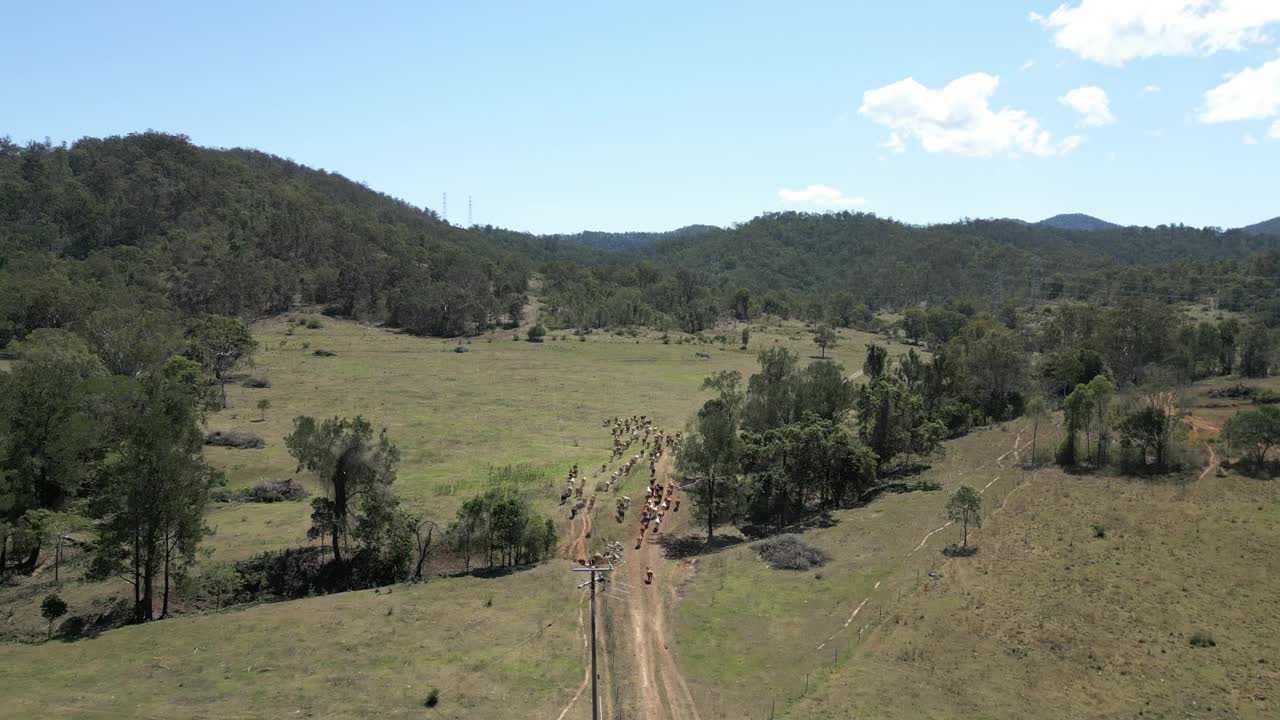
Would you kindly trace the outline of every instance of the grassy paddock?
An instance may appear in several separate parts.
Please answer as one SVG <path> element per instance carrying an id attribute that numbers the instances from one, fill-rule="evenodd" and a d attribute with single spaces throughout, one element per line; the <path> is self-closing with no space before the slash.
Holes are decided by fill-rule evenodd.
<path id="1" fill-rule="evenodd" d="M 5 718 L 83 717 L 155 718 L 340 717 L 420 717 L 427 692 L 435 686 L 443 692 L 432 718 L 517 718 L 554 716 L 582 678 L 578 596 L 561 563 L 552 563 L 497 579 L 460 578 L 392 589 L 391 594 L 362 591 L 182 618 L 110 631 L 93 640 L 4 647 L 0 652 L 0 691 L 6 699 Z"/>
<path id="2" fill-rule="evenodd" d="M 705 718 L 764 717 L 773 703 L 780 709 L 817 684 L 825 674 L 847 662 L 860 643 L 859 628 L 871 622 L 867 637 L 887 611 L 944 564 L 939 550 L 948 542 L 960 542 L 960 528 L 952 527 L 931 536 L 923 548 L 913 552 L 923 538 L 946 522 L 942 507 L 948 492 L 962 483 L 985 488 L 989 512 L 1028 475 L 1007 457 L 999 463 L 996 458 L 1012 449 L 1023 423 L 982 429 L 946 445 L 945 455 L 933 459 L 933 467 L 907 482 L 929 481 L 943 486 L 941 490 L 884 494 L 865 507 L 832 513 L 830 526 L 803 530 L 802 541 L 827 551 L 833 559 L 822 568 L 806 571 L 774 570 L 760 559 L 751 544 L 743 543 L 698 559 L 696 575 L 685 588 L 674 625 L 679 641 L 678 654 L 686 675 L 694 685 Z M 1029 429 L 1021 435 L 1023 444 L 1030 441 Z"/>
<path id="3" fill-rule="evenodd" d="M 1280 550 L 1280 485 L 1237 477 L 1208 477 L 1193 486 L 1069 475 L 1050 470 L 1027 485 L 989 526 L 976 533 L 977 556 L 946 562 L 942 576 L 916 592 L 846 665 L 789 712 L 787 718 L 919 718 L 994 717 L 1097 718 L 1140 717 L 1274 718 L 1280 683 L 1276 667 L 1280 630 L 1272 620 L 1280 579 L 1270 571 Z M 1189 639 L 1199 631 L 1215 641 L 1215 647 L 1193 648 Z"/>
<path id="4" fill-rule="evenodd" d="M 291 326 L 282 318 L 254 326 L 262 346 L 251 374 L 271 379 L 269 390 L 228 385 L 229 409 L 210 418 L 211 429 L 244 429 L 263 435 L 268 445 L 260 450 L 208 448 L 207 457 L 226 472 L 230 487 L 245 487 L 261 479 L 292 476 L 296 468 L 283 443 L 295 415 L 365 415 L 378 427 L 386 427 L 404 455 L 395 490 L 411 505 L 442 521 L 449 519 L 465 499 L 485 488 L 493 470 L 526 465 L 545 471 L 545 481 L 525 486 L 547 504 L 574 462 L 589 471 L 608 458 L 608 435 L 602 434 L 601 419 L 618 415 L 647 414 L 663 427 L 680 429 L 704 398 L 697 390 L 704 377 L 724 368 L 754 373 L 758 350 L 781 343 L 809 357 L 817 352 L 804 328 L 795 324 L 754 325 L 751 347 L 743 352 L 732 344 L 663 344 L 654 332 L 634 338 L 596 332 L 583 343 L 572 337 L 538 344 L 512 341 L 509 334 L 497 333 L 471 340 L 468 353 L 453 352 L 459 342 L 418 338 L 328 318 L 320 330 Z M 310 514 L 305 502 L 281 505 L 216 508 L 210 517 L 220 536 L 211 541 L 218 558 L 236 558 L 301 542 Z M 841 344 L 828 353 L 852 372 L 860 368 L 869 334 L 844 332 Z M 265 421 L 258 422 L 257 400 L 271 400 Z M 337 357 L 314 357 L 315 349 L 333 350 Z M 732 335 L 736 325 L 714 332 Z"/>
<path id="5" fill-rule="evenodd" d="M 1280 484 L 1228 474 L 1189 472 L 1175 478 L 1155 481 L 1072 475 L 1047 468 L 1008 497 L 1005 508 L 972 537 L 979 550 L 974 557 L 946 561 L 941 575 L 910 594 L 849 660 L 790 708 L 787 718 L 922 718 L 987 717 L 1103 718 L 1132 717 L 1271 718 L 1278 714 L 1280 630 L 1272 620 L 1280 579 L 1272 570 L 1280 550 Z M 1214 381 L 1193 387 L 1183 401 L 1196 417 L 1218 424 L 1249 404 L 1208 398 L 1208 389 L 1228 381 Z M 1201 431 L 1189 439 L 1196 444 L 1218 441 Z M 1198 648 L 1190 641 L 1197 635 L 1214 644 Z M 1276 378 L 1246 384 L 1275 387 Z"/>
<path id="6" fill-rule="evenodd" d="M 417 715 L 431 686 L 444 691 L 435 717 L 519 718 L 557 715 L 582 681 L 582 646 L 576 625 L 578 594 L 562 560 L 496 579 L 441 578 L 387 595 L 361 592 L 191 616 L 106 632 L 96 639 L 35 645 L 0 644 L 0 694 L 6 698 L 6 717 L 332 717 Z M 272 380 L 269 390 L 227 386 L 230 408 L 209 418 L 211 429 L 247 429 L 266 438 L 262 450 L 206 449 L 209 460 L 226 472 L 231 488 L 293 475 L 296 467 L 282 443 L 294 416 L 364 415 L 387 430 L 405 455 L 395 488 L 410 505 L 446 522 L 465 499 L 496 481 L 524 486 L 544 510 L 567 522 L 567 510 L 555 506 L 561 481 L 573 462 L 589 472 L 608 457 L 609 436 L 600 425 L 604 417 L 645 413 L 667 428 L 680 428 L 705 397 L 698 389 L 704 377 L 726 367 L 753 373 L 759 349 L 777 344 L 793 347 L 805 357 L 817 354 L 803 326 L 754 324 L 750 349 L 706 344 L 665 344 L 653 332 L 634 338 L 595 333 L 585 341 L 514 342 L 506 332 L 471 340 L 468 353 L 453 352 L 459 342 L 424 339 L 326 318 L 320 328 L 294 327 L 281 317 L 254 325 L 262 347 L 251 374 Z M 200 561 L 242 559 L 265 550 L 304 545 L 309 512 L 308 502 L 213 505 L 208 519 L 215 530 Z M 39 599 L 57 588 L 76 615 L 105 594 L 129 594 L 123 583 L 84 583 L 70 566 L 58 588 L 49 570 L 0 590 L 0 613 L 6 637 L 35 642 L 44 636 Z M 857 370 L 869 335 L 846 332 L 830 355 Z M 607 509 L 597 515 L 598 537 L 618 536 Z M 507 656 L 507 649 L 554 619 L 554 625 Z M 261 422 L 255 404 L 265 397 L 272 405 Z M 586 717 L 581 701 L 566 720 Z M 333 350 L 336 357 L 315 357 L 316 349 Z M 719 330 L 735 338 L 738 325 Z M 627 488 L 644 485 L 638 473 Z M 301 479 L 318 492 L 314 478 Z"/>

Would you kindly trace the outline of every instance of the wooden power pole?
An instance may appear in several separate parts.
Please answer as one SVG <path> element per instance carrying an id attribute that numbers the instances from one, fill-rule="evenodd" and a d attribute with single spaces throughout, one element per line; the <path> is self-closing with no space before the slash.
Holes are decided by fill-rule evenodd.
<path id="1" fill-rule="evenodd" d="M 615 568 L 611 565 L 605 568 L 598 568 L 592 566 L 573 568 L 573 572 L 591 572 L 591 578 L 578 587 L 590 585 L 590 613 L 591 617 L 590 632 L 590 649 L 592 700 L 592 720 L 601 720 L 599 703 L 600 699 L 598 683 L 596 632 L 596 587 L 599 573 L 610 572 Z"/>

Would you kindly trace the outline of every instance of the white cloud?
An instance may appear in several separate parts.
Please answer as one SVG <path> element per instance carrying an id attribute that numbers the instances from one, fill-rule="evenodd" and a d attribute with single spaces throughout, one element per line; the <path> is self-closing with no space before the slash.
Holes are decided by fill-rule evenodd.
<path id="1" fill-rule="evenodd" d="M 864 205 L 867 201 L 862 197 L 847 197 L 840 190 L 826 185 L 815 184 L 808 186 L 801 190 L 780 189 L 777 196 L 785 203 L 792 204 L 810 205 L 820 207 L 844 208 Z"/>
<path id="2" fill-rule="evenodd" d="M 1245 133 L 1243 137 L 1243 143 L 1246 145 L 1257 145 L 1259 141 L 1252 133 Z"/>
<path id="3" fill-rule="evenodd" d="M 1082 115 L 1079 125 L 1085 127 L 1099 127 L 1115 123 L 1115 118 L 1110 109 L 1108 96 L 1104 90 L 1095 86 L 1086 86 L 1070 90 L 1065 95 L 1058 98 L 1059 102 L 1069 107 Z"/>
<path id="4" fill-rule="evenodd" d="M 1249 44 L 1265 41 L 1264 27 L 1280 20 L 1280 3 L 1275 0 L 1081 0 L 1075 5 L 1062 4 L 1047 16 L 1032 12 L 1029 19 L 1054 32 L 1055 44 L 1085 59 L 1111 65 L 1121 65 L 1129 60 L 1160 56 L 1207 56 L 1222 50 L 1238 50 Z"/>
<path id="5" fill-rule="evenodd" d="M 901 135 L 897 132 L 891 132 L 889 138 L 881 146 L 896 154 L 899 154 L 905 152 L 906 147 Z"/>
<path id="6" fill-rule="evenodd" d="M 1199 115 L 1200 122 L 1213 123 L 1268 118 L 1280 114 L 1280 58 L 1254 68 L 1247 68 L 1228 77 L 1225 82 L 1204 93 L 1204 104 Z"/>
<path id="7" fill-rule="evenodd" d="M 1272 123 L 1267 132 L 1267 136 L 1272 139 L 1280 139 L 1280 118 Z"/>
<path id="8" fill-rule="evenodd" d="M 1035 61 L 1032 59 L 1028 59 L 1019 67 L 1020 71 L 1026 71 L 1030 69 L 1035 65 Z"/>
<path id="9" fill-rule="evenodd" d="M 1141 92 L 1143 95 L 1159 93 L 1163 89 L 1158 85 L 1153 84 L 1149 84 L 1144 86 Z"/>
<path id="10" fill-rule="evenodd" d="M 886 147 L 897 151 L 913 136 L 927 152 L 947 152 L 987 158 L 996 154 L 1049 156 L 1067 153 L 1078 145 L 1082 139 L 1072 136 L 1058 142 L 1024 111 L 1006 108 L 993 111 L 988 102 L 999 84 L 999 78 L 985 73 L 975 73 L 958 78 L 939 90 L 927 88 L 910 77 L 883 87 L 865 91 L 859 112 L 871 120 L 892 130 Z"/>

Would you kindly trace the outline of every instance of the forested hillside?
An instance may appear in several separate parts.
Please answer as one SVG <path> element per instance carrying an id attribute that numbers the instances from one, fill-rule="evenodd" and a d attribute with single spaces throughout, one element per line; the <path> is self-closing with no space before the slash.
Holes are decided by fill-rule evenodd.
<path id="1" fill-rule="evenodd" d="M 95 310 L 113 306 L 161 310 L 183 315 L 206 313 L 255 316 L 279 312 L 298 300 L 327 305 L 340 314 L 395 322 L 417 332 L 455 336 L 491 324 L 521 308 L 530 265 L 525 256 L 502 248 L 523 243 L 526 236 L 491 230 L 469 232 L 444 224 L 436 216 L 340 177 L 255 151 L 201 149 L 180 136 L 144 133 L 120 137 L 81 140 L 70 147 L 34 144 L 23 147 L 0 139 L 0 343 L 40 327 L 80 327 Z"/>
<path id="2" fill-rule="evenodd" d="M 1042 300 L 1069 299 L 1108 303 L 1135 296 L 1165 302 L 1204 301 L 1214 297 L 1223 308 L 1253 312 L 1274 303 L 1275 289 L 1280 286 L 1280 239 L 1241 232 L 1171 226 L 1072 231 L 1008 220 L 976 220 L 932 226 L 914 226 L 864 213 L 815 214 L 789 212 L 766 214 L 733 228 L 668 240 L 595 258 L 596 268 L 553 267 L 553 307 L 566 324 L 595 326 L 612 324 L 664 322 L 686 329 L 701 329 L 704 318 L 730 313 L 742 320 L 756 312 L 851 324 L 869 310 L 900 309 L 922 302 L 934 304 L 961 303 L 988 310 Z"/>
<path id="3" fill-rule="evenodd" d="M 1280 217 L 1276 217 L 1268 220 L 1257 223 L 1241 228 L 1243 232 L 1255 234 L 1261 234 L 1280 235 Z"/>
<path id="4" fill-rule="evenodd" d="M 211 313 L 251 318 L 280 312 L 296 302 L 320 305 L 333 315 L 387 322 L 418 334 L 460 336 L 519 318 L 531 272 L 544 274 L 546 321 L 556 326 L 590 328 L 632 324 L 699 332 L 725 316 L 745 319 L 762 313 L 864 326 L 878 310 L 901 310 L 920 303 L 960 305 L 993 313 L 1031 301 L 1070 299 L 1109 303 L 1135 296 L 1167 302 L 1215 300 L 1226 309 L 1279 316 L 1280 237 L 1250 232 L 1168 226 L 1077 231 L 1009 220 L 975 220 L 928 226 L 911 225 L 862 213 L 769 213 L 728 229 L 695 225 L 663 233 L 597 233 L 539 236 L 488 227 L 465 229 L 451 226 L 435 215 L 341 177 L 256 151 L 203 149 L 182 137 L 151 132 L 61 145 L 0 143 L 0 344 L 42 327 L 83 329 L 107 308 L 143 309 L 179 318 Z"/>

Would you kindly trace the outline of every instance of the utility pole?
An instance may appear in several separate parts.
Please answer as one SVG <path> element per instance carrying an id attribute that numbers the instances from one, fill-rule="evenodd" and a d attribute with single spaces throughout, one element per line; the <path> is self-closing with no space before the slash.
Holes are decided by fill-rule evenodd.
<path id="1" fill-rule="evenodd" d="M 599 702 L 596 640 L 596 595 L 597 573 L 611 572 L 615 568 L 611 565 L 605 568 L 598 568 L 592 566 L 573 568 L 573 572 L 591 572 L 591 578 L 578 587 L 590 586 L 590 612 L 591 616 L 590 635 L 590 649 L 592 696 L 592 720 L 601 720 Z"/>
<path id="2" fill-rule="evenodd" d="M 442 213 L 444 221 L 448 224 L 448 216 L 447 195 L 447 191 L 442 194 Z"/>
<path id="3" fill-rule="evenodd" d="M 472 199 L 471 195 L 468 195 L 468 205 L 467 224 L 468 228 L 473 227 L 472 204 Z"/>

